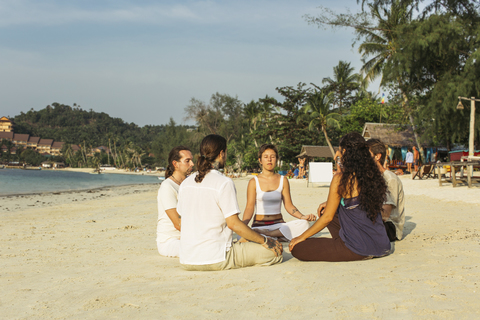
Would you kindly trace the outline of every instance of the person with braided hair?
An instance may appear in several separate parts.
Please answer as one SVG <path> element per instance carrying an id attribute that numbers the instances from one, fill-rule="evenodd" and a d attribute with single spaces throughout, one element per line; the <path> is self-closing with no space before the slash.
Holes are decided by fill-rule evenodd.
<path id="1" fill-rule="evenodd" d="M 181 183 L 191 172 L 194 165 L 192 153 L 189 148 L 182 146 L 176 146 L 170 152 L 168 158 L 168 165 L 165 174 L 165 180 L 162 182 L 157 195 L 158 210 L 157 231 L 157 247 L 160 254 L 169 257 L 179 257 L 180 243 L 181 218 L 177 211 L 177 205 L 178 191 Z"/>
<path id="2" fill-rule="evenodd" d="M 382 210 L 383 204 L 386 199 L 387 185 L 372 156 L 364 138 L 359 133 L 351 133 L 344 136 L 340 142 L 340 149 L 342 165 L 342 170 L 334 175 L 331 183 L 327 202 L 320 205 L 318 210 L 319 218 L 307 231 L 292 240 L 289 245 L 292 255 L 302 261 L 348 261 L 361 260 L 388 255 L 391 249 L 391 245 L 382 221 Z M 331 238 L 310 238 L 326 227 L 330 230 Z"/>
<path id="3" fill-rule="evenodd" d="M 207 271 L 225 270 L 253 266 L 269 266 L 282 261 L 282 245 L 277 241 L 257 233 L 244 224 L 238 217 L 240 212 L 237 201 L 235 187 L 233 180 L 223 175 L 220 170 L 224 168 L 227 157 L 227 144 L 226 139 L 218 135 L 210 134 L 203 139 L 200 146 L 200 156 L 197 162 L 197 172 L 186 178 L 180 187 L 177 209 L 182 218 L 180 245 L 180 262 L 186 270 Z M 233 232 L 249 242 L 232 242 Z"/>

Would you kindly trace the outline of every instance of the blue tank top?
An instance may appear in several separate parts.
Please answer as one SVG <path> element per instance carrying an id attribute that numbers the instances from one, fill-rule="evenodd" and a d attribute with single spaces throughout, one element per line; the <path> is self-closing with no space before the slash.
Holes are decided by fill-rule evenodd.
<path id="1" fill-rule="evenodd" d="M 367 213 L 360 208 L 359 196 L 347 199 L 342 199 L 337 211 L 338 216 L 341 227 L 339 231 L 339 235 L 349 249 L 355 253 L 364 256 L 371 256 L 378 257 L 386 255 L 390 252 L 390 243 L 381 216 L 379 212 L 374 223 L 367 217 Z"/>

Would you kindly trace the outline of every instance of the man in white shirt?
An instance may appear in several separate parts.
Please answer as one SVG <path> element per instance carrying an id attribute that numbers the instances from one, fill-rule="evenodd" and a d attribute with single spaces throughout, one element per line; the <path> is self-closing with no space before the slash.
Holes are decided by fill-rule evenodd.
<path id="1" fill-rule="evenodd" d="M 208 135 L 202 141 L 200 148 L 200 157 L 197 163 L 197 172 L 186 178 L 180 187 L 177 210 L 182 217 L 180 262 L 185 269 L 198 271 L 223 270 L 260 265 L 264 266 L 276 264 L 282 261 L 282 245 L 277 241 L 257 233 L 244 224 L 238 217 L 240 211 L 236 197 L 236 191 L 233 181 L 217 170 L 224 168 L 226 160 L 227 143 L 225 139 L 218 135 Z M 249 241 L 232 243 L 232 237 L 233 232 Z"/>
<path id="2" fill-rule="evenodd" d="M 386 155 L 386 147 L 379 139 L 369 139 L 367 143 L 380 171 L 381 171 L 387 184 L 388 190 L 385 201 L 383 206 L 382 217 L 390 241 L 402 240 L 403 236 L 403 229 L 405 221 L 405 204 L 403 186 L 401 181 L 396 174 L 384 168 L 382 164 L 384 163 Z"/>
<path id="3" fill-rule="evenodd" d="M 161 183 L 157 197 L 158 207 L 157 234 L 157 245 L 159 253 L 164 256 L 171 257 L 179 257 L 180 243 L 181 218 L 177 211 L 178 191 L 181 183 L 191 172 L 194 165 L 191 151 L 187 147 L 179 146 L 172 149 L 169 154 L 168 161 L 168 165 L 165 174 L 165 181 Z"/>

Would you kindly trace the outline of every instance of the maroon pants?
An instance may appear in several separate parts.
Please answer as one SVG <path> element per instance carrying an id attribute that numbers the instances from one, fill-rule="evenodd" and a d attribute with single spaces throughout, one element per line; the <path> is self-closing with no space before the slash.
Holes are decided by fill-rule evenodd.
<path id="1" fill-rule="evenodd" d="M 328 261 L 332 262 L 343 261 L 351 261 L 368 259 L 368 257 L 359 255 L 348 249 L 339 235 L 340 225 L 337 214 L 327 227 L 333 238 L 309 238 L 304 241 L 297 244 L 295 246 L 291 252 L 294 257 L 303 261 Z"/>

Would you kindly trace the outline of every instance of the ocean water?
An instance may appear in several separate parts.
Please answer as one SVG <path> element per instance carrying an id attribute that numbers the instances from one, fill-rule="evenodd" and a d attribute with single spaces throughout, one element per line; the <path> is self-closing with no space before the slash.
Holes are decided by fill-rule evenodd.
<path id="1" fill-rule="evenodd" d="M 94 174 L 56 170 L 32 170 L 10 169 L 0 169 L 0 196 L 8 195 L 52 192 L 90 189 L 102 187 L 127 185 L 136 184 L 159 184 L 161 181 L 157 176 L 116 174 Z"/>

